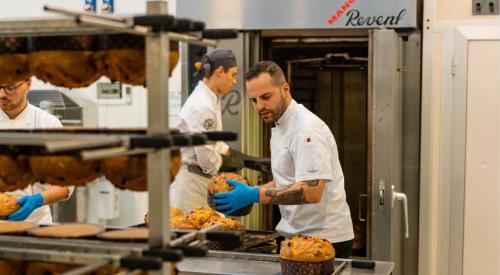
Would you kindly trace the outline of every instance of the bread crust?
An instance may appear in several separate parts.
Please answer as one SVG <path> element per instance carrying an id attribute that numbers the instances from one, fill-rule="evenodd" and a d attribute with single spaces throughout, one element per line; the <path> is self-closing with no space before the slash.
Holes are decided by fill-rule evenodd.
<path id="1" fill-rule="evenodd" d="M 318 237 L 308 236 L 295 236 L 291 238 L 281 242 L 280 257 L 287 260 L 305 262 L 319 262 L 333 259 L 335 256 L 335 252 L 331 243 L 327 240 Z"/>

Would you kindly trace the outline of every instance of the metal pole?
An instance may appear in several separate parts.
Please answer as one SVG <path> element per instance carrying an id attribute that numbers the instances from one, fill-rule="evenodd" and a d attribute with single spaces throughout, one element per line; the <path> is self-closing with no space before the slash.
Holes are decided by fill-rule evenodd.
<path id="1" fill-rule="evenodd" d="M 160 134 L 169 133 L 168 116 L 168 100 L 169 94 L 168 90 L 169 46 L 169 39 L 167 33 L 158 33 L 146 36 L 146 83 L 148 91 L 148 134 Z M 149 204 L 149 209 L 151 217 L 150 227 L 149 244 L 151 248 L 165 247 L 169 244 L 170 238 L 169 215 L 170 153 L 168 149 L 163 149 L 148 154 L 147 166 L 148 178 Z M 147 1 L 147 13 L 152 14 L 167 13 L 167 3 L 164 1 Z M 149 274 L 170 274 L 171 263 L 165 262 L 161 271 L 153 272 Z"/>

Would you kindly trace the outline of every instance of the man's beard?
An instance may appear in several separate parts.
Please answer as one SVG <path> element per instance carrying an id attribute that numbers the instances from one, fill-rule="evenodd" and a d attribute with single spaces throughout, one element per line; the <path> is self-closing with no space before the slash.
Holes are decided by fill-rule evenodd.
<path id="1" fill-rule="evenodd" d="M 285 97 L 282 95 L 280 95 L 280 101 L 276 109 L 272 110 L 265 109 L 260 111 L 259 114 L 263 120 L 267 123 L 273 123 L 279 120 L 283 114 L 286 110 Z M 261 116 L 265 113 L 270 113 L 272 119 L 267 121 Z"/>

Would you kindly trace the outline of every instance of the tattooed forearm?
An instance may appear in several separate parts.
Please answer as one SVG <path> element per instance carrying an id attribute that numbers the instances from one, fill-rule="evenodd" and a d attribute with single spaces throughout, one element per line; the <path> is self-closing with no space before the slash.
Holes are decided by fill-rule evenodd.
<path id="1" fill-rule="evenodd" d="M 310 180 L 302 182 L 305 183 L 307 186 L 311 187 L 315 187 L 319 185 L 319 180 L 315 179 L 317 180 Z"/>
<path id="2" fill-rule="evenodd" d="M 284 190 L 286 191 L 269 190 L 269 189 L 265 191 L 265 196 L 269 198 L 269 204 L 292 205 L 304 204 L 309 203 L 307 202 L 303 187 L 297 190 Z"/>

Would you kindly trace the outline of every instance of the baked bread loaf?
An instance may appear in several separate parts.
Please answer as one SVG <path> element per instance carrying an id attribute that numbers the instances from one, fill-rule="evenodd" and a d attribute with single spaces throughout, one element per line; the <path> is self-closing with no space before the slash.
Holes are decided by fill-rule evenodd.
<path id="1" fill-rule="evenodd" d="M 226 180 L 234 180 L 245 183 L 250 186 L 253 186 L 246 178 L 238 174 L 232 173 L 219 173 L 211 178 L 210 182 L 208 184 L 208 191 L 207 202 L 211 208 L 215 209 L 214 196 L 215 194 L 229 191 L 234 190 L 234 186 L 227 183 L 226 184 Z M 232 216 L 244 216 L 249 214 L 252 210 L 253 204 L 245 207 L 239 210 L 232 214 Z"/>
<path id="2" fill-rule="evenodd" d="M 26 38 L 15 38 L 12 37 L 8 38 L 0 38 L 0 85 L 11 84 L 17 83 L 30 78 L 33 74 L 29 66 L 27 51 L 27 43 Z"/>
<path id="3" fill-rule="evenodd" d="M 149 229 L 147 228 L 131 228 L 133 229 L 115 230 L 107 231 L 100 234 L 99 233 L 99 238 L 107 240 L 122 241 L 141 241 L 148 240 L 149 236 Z"/>
<path id="4" fill-rule="evenodd" d="M 241 233 L 242 235 L 245 233 L 245 229 L 243 225 L 238 221 L 230 218 L 224 217 L 219 217 L 213 216 L 209 218 L 207 222 L 202 225 L 201 229 L 204 230 L 219 224 L 223 226 L 221 227 L 220 227 L 216 230 L 223 231 L 237 231 Z"/>
<path id="5" fill-rule="evenodd" d="M 172 223 L 173 220 L 186 217 L 185 216 L 181 209 L 179 209 L 174 207 L 170 207 L 170 211 L 169 209 L 170 215 L 170 222 Z M 144 218 L 144 222 L 147 224 L 151 223 L 150 222 L 150 213 L 147 213 Z"/>
<path id="6" fill-rule="evenodd" d="M 192 211 L 187 215 L 186 220 L 189 223 L 195 226 L 197 230 L 201 229 L 204 224 L 212 217 L 221 217 L 220 213 L 217 212 L 211 209 L 205 208 L 197 208 Z"/>
<path id="7" fill-rule="evenodd" d="M 281 242 L 280 254 L 282 274 L 331 274 L 334 270 L 334 261 L 335 253 L 333 247 L 329 241 L 321 238 L 310 236 L 296 236 Z"/>
<path id="8" fill-rule="evenodd" d="M 147 165 L 146 156 L 122 156 L 106 159 L 101 161 L 101 169 L 103 173 L 110 182 L 118 188 L 136 191 L 147 191 Z M 180 168 L 180 154 L 171 153 L 170 172 L 171 181 L 174 179 Z"/>
<path id="9" fill-rule="evenodd" d="M 13 191 L 19 189 L 23 189 L 35 182 L 35 177 L 31 171 L 29 164 L 29 158 L 26 156 L 19 156 L 14 158 L 6 155 L 0 155 L 0 178 L 4 185 L 2 185 L 3 189 L 0 191 Z"/>
<path id="10" fill-rule="evenodd" d="M 96 81 L 101 76 L 94 62 L 94 55 L 93 51 L 96 46 L 96 37 L 85 35 L 79 36 L 64 36 L 42 37 L 33 37 L 30 41 L 30 52 L 28 56 L 30 68 L 38 79 L 60 87 L 73 88 L 85 87 Z"/>
<path id="11" fill-rule="evenodd" d="M 145 51 L 145 41 L 144 37 L 126 34 L 116 34 L 112 35 L 104 35 L 99 37 L 99 49 L 95 55 L 95 64 L 100 72 L 111 80 L 133 85 L 145 85 L 145 68 L 146 64 Z M 179 51 L 178 42 L 170 41 L 170 50 L 169 55 L 170 69 L 169 76 L 178 62 L 179 56 Z"/>
<path id="12" fill-rule="evenodd" d="M 86 184 L 94 180 L 101 175 L 99 161 L 82 161 L 75 157 L 69 156 L 32 156 L 29 161 L 31 169 L 37 180 L 43 183 L 47 183 L 55 185 L 68 186 L 68 185 L 81 186 Z"/>
<path id="13" fill-rule="evenodd" d="M 2 219 L 6 217 L 17 210 L 22 206 L 17 203 L 18 198 L 15 196 L 5 193 L 0 193 L 0 219 Z"/>

